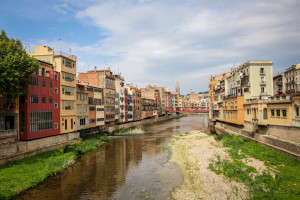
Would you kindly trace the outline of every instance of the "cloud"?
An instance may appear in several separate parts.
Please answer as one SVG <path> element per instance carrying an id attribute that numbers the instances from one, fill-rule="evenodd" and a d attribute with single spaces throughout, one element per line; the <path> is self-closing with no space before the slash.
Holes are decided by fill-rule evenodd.
<path id="1" fill-rule="evenodd" d="M 59 12 L 67 15 L 68 6 L 72 5 L 75 9 L 70 10 L 75 13 L 75 18 L 84 24 L 96 27 L 99 31 L 99 40 L 92 44 L 78 45 L 76 41 L 64 44 L 64 46 L 69 45 L 73 52 L 77 54 L 80 61 L 78 69 L 82 70 L 101 62 L 103 67 L 107 59 L 115 72 L 121 71 L 127 81 L 140 84 L 153 83 L 175 86 L 177 80 L 181 83 L 181 87 L 184 92 L 192 91 L 207 91 L 209 76 L 221 72 L 229 71 L 233 63 L 242 63 L 252 59 L 272 59 L 276 62 L 281 62 L 283 56 L 294 61 L 300 53 L 299 47 L 300 43 L 300 23 L 298 13 L 300 9 L 300 2 L 295 0 L 282 1 L 278 0 L 271 1 L 267 0 L 263 1 L 255 0 L 250 2 L 244 1 L 195 1 L 191 0 L 185 1 L 162 1 L 158 0 L 146 1 L 128 1 L 120 0 L 118 1 L 91 1 L 87 4 L 83 5 L 81 1 L 66 1 L 53 7 Z M 51 43 L 58 49 L 58 41 Z"/>

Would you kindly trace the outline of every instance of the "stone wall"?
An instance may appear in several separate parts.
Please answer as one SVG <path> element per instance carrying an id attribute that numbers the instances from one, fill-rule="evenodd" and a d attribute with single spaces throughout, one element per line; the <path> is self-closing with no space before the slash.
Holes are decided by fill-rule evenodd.
<path id="1" fill-rule="evenodd" d="M 153 118 L 145 119 L 138 121 L 126 123 L 124 124 L 116 125 L 109 127 L 108 126 L 108 131 L 111 132 L 118 129 L 125 128 L 125 129 L 128 128 L 135 126 L 142 126 L 152 124 L 158 122 L 166 121 L 167 120 L 181 117 L 183 115 L 178 115 L 174 113 L 173 114 L 161 117 L 157 117 Z"/>
<path id="2" fill-rule="evenodd" d="M 214 131 L 218 134 L 225 134 L 223 133 L 235 134 L 252 140 L 270 147 L 274 149 L 296 158 L 300 161 L 300 127 L 292 126 L 278 125 L 258 126 L 249 122 L 245 122 L 244 126 L 238 126 L 222 122 L 215 122 L 213 126 Z"/>
<path id="3" fill-rule="evenodd" d="M 20 159 L 27 157 L 32 156 L 39 153 L 51 150 L 62 147 L 66 145 L 71 144 L 78 141 L 81 141 L 80 134 L 78 133 L 66 133 L 68 134 L 63 134 L 44 138 L 28 141 L 20 141 L 13 143 L 9 143 L 0 145 L 0 164 L 3 164 L 9 161 Z"/>

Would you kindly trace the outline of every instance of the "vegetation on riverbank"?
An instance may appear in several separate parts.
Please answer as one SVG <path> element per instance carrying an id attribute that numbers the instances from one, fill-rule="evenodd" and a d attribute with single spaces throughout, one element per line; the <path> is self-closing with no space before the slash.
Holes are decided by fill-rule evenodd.
<path id="1" fill-rule="evenodd" d="M 123 128 L 112 131 L 111 135 L 114 136 L 120 136 L 135 135 L 142 135 L 146 133 L 143 127 L 141 126 L 132 126 L 134 127 L 127 128 Z"/>
<path id="2" fill-rule="evenodd" d="M 208 167 L 217 174 L 222 174 L 230 180 L 233 180 L 244 183 L 249 189 L 249 199 L 299 199 L 300 195 L 300 162 L 294 159 L 267 147 L 244 138 L 234 135 L 225 134 L 216 136 L 218 140 L 220 140 L 224 147 L 226 147 L 230 157 L 229 159 L 223 159 L 219 156 Z M 253 160 L 255 159 L 262 162 L 264 166 L 259 171 L 253 164 Z"/>
<path id="3" fill-rule="evenodd" d="M 45 180 L 48 177 L 61 171 L 74 163 L 79 155 L 83 154 L 89 151 L 93 151 L 95 150 L 104 143 L 108 141 L 107 136 L 101 136 L 96 134 L 94 135 L 85 135 L 83 141 L 68 145 L 62 148 L 42 153 L 31 157 L 25 158 L 21 160 L 13 161 L 0 166 L 0 199 L 9 199 L 13 197 L 19 193 L 30 188 L 34 187 Z"/>

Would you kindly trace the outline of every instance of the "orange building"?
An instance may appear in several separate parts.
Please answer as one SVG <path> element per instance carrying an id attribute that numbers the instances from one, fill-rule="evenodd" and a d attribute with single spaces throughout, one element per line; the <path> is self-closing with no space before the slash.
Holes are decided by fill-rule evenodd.
<path id="1" fill-rule="evenodd" d="M 244 96 L 237 96 L 233 97 L 225 97 L 223 100 L 223 119 L 222 121 L 238 125 L 243 125 L 244 123 L 244 110 L 243 106 L 244 102 Z"/>
<path id="2" fill-rule="evenodd" d="M 134 88 L 133 100 L 134 102 L 134 111 L 133 115 L 134 119 L 133 119 L 134 121 L 141 120 L 142 118 L 142 105 L 141 90 L 135 87 Z"/>

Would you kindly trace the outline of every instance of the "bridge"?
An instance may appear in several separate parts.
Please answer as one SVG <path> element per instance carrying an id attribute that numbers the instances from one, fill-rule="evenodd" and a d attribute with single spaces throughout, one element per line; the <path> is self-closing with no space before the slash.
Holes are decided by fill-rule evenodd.
<path id="1" fill-rule="evenodd" d="M 176 112 L 193 113 L 208 113 L 209 111 L 209 109 L 200 107 L 184 107 L 180 108 L 176 107 L 178 108 L 174 107 L 169 107 L 165 110 L 168 112 L 174 112 L 178 113 Z"/>

